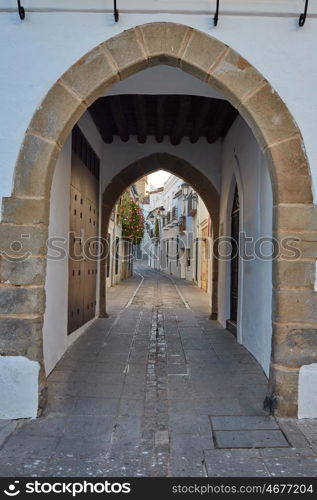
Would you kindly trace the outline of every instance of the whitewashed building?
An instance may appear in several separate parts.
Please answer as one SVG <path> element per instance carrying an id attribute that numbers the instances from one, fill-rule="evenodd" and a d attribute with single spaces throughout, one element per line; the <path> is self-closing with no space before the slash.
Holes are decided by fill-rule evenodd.
<path id="1" fill-rule="evenodd" d="M 213 244 L 211 220 L 208 210 L 201 197 L 182 179 L 170 174 L 158 196 L 157 191 L 150 192 L 151 220 L 147 233 L 152 237 L 152 250 L 149 260 L 149 265 L 170 275 L 196 284 L 209 293 L 210 305 L 212 301 L 212 254 Z M 155 227 L 159 228 L 158 235 L 155 234 Z"/>

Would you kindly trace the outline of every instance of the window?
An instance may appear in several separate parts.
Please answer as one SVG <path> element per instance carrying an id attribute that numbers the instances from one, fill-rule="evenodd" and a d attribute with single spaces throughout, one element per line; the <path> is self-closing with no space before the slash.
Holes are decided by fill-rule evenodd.
<path id="1" fill-rule="evenodd" d="M 197 212 L 197 194 L 193 192 L 192 191 L 188 198 L 187 215 L 194 216 Z"/>

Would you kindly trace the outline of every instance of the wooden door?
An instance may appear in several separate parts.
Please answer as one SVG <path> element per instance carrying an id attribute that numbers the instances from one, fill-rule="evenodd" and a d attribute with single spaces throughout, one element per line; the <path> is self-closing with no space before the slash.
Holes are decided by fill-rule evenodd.
<path id="1" fill-rule="evenodd" d="M 99 160 L 78 127 L 74 128 L 72 139 L 71 179 L 70 194 L 70 208 L 69 269 L 68 316 L 68 334 L 70 334 L 95 316 L 96 306 L 97 262 L 98 211 L 99 167 Z"/>
<path id="2" fill-rule="evenodd" d="M 208 290 L 208 227 L 207 227 L 202 230 L 202 237 L 201 258 L 201 288 L 207 292 Z"/>

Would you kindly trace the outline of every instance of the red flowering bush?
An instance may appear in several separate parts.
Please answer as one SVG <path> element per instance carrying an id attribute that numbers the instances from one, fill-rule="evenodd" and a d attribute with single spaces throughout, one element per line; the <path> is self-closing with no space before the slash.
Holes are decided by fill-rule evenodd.
<path id="1" fill-rule="evenodd" d="M 135 244 L 139 244 L 143 238 L 144 232 L 144 218 L 143 213 L 141 207 L 137 203 L 133 201 L 130 195 L 127 192 L 123 194 L 119 211 L 121 217 L 122 231 L 122 236 L 127 239 L 131 240 Z"/>

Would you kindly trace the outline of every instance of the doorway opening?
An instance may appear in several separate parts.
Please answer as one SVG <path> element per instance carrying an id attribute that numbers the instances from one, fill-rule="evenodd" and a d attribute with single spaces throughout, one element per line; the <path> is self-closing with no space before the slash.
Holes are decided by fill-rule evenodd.
<path id="1" fill-rule="evenodd" d="M 236 184 L 231 214 L 231 241 L 232 249 L 230 267 L 230 317 L 227 321 L 227 329 L 233 333 L 237 338 L 238 303 L 239 279 L 239 267 L 240 251 L 239 247 L 240 231 L 240 208 L 238 187 Z"/>

